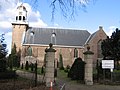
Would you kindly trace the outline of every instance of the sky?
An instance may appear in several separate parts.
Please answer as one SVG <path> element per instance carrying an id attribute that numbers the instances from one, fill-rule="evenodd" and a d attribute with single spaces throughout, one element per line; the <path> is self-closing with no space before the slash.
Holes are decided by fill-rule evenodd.
<path id="1" fill-rule="evenodd" d="M 79 10 L 77 9 L 73 19 L 69 18 L 69 14 L 67 18 L 64 17 L 58 6 L 58 4 L 56 4 L 56 8 L 54 16 L 54 20 L 50 20 L 52 19 L 52 7 L 50 7 L 50 4 L 52 0 L 37 0 L 40 2 L 37 2 L 34 6 L 34 2 L 31 0 L 0 0 L 0 37 L 1 35 L 1 34 L 5 34 L 5 42 L 7 45 L 7 49 L 9 50 L 9 54 L 11 52 L 11 48 L 12 32 L 12 27 L 11 22 L 15 21 L 16 10 L 17 6 L 21 3 L 17 3 L 22 1 L 25 4 L 23 4 L 26 8 L 28 12 L 28 18 L 29 26 L 34 27 L 52 27 L 65 28 L 69 28 L 81 30 L 88 30 L 91 34 L 98 30 L 100 25 L 101 26 L 102 26 L 106 34 L 110 36 L 115 29 L 120 27 L 120 4 L 120 0 L 89 0 L 88 4 L 87 4 L 86 8 L 83 8 L 79 7 Z M 79 0 L 75 0 L 75 1 L 79 1 Z M 84 0 L 81 0 L 82 1 L 84 2 Z M 7 1 L 9 2 L 6 2 Z"/>

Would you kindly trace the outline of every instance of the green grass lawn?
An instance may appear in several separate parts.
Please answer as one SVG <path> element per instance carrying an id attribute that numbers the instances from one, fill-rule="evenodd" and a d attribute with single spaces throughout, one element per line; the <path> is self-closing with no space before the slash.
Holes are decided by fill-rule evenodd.
<path id="1" fill-rule="evenodd" d="M 72 80 L 70 80 L 72 79 L 67 77 L 68 73 L 63 70 L 58 70 L 57 74 L 58 72 L 58 74 L 57 78 L 64 81 L 65 83 L 74 84 L 79 84 L 79 82 L 82 83 L 80 81 Z"/>
<path id="2" fill-rule="evenodd" d="M 57 73 L 58 77 L 62 78 L 64 78 L 62 79 L 67 78 L 67 73 L 64 72 L 64 70 L 57 70 Z"/>

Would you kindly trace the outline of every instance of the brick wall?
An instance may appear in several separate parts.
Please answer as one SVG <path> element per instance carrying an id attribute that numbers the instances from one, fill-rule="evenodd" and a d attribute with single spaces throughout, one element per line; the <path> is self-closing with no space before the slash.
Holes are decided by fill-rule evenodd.
<path id="1" fill-rule="evenodd" d="M 74 61 L 74 48 L 65 48 L 61 47 L 63 48 L 57 47 L 55 47 L 56 51 L 55 56 L 56 61 L 59 61 L 59 55 L 61 52 L 63 59 L 63 63 L 65 67 L 68 65 L 70 65 L 71 66 Z M 47 47 L 43 46 L 31 46 L 32 48 L 32 53 L 33 51 L 32 56 L 38 59 L 38 66 L 40 66 L 40 68 L 43 64 L 44 60 L 45 50 Z M 23 59 L 21 60 L 23 63 L 25 56 L 27 56 L 27 50 L 28 46 L 23 46 L 22 49 L 21 58 Z M 79 47 L 78 51 L 79 53 L 78 52 L 79 55 L 77 56 L 83 58 L 83 54 L 81 53 L 83 53 L 83 49 L 80 49 Z"/>
<path id="2" fill-rule="evenodd" d="M 101 39 L 101 41 L 105 39 L 106 39 L 107 36 L 101 27 L 99 27 L 99 29 L 93 37 L 89 42 L 88 45 L 89 43 L 90 49 L 93 53 L 94 51 L 93 59 L 94 67 L 96 63 L 96 61 L 98 58 L 98 53 L 101 53 L 99 52 L 98 51 L 98 43 Z M 85 52 L 86 50 L 86 45 L 85 47 Z"/>

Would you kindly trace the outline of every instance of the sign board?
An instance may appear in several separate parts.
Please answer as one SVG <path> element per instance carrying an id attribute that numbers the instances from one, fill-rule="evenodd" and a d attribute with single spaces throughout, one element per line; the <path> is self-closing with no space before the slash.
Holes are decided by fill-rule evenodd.
<path id="1" fill-rule="evenodd" d="M 114 67 L 114 60 L 102 60 L 102 68 L 105 69 L 113 69 Z"/>

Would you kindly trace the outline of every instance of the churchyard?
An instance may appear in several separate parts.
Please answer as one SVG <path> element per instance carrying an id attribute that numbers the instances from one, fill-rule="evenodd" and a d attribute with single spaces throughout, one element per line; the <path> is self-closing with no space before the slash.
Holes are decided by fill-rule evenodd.
<path id="1" fill-rule="evenodd" d="M 103 86 L 106 85 L 111 85 L 115 87 L 117 89 L 115 90 L 119 90 L 120 81 L 119 76 L 120 78 L 120 71 L 118 70 L 116 70 L 112 71 L 113 67 L 111 68 L 112 67 L 105 69 L 109 66 L 104 66 L 104 69 L 102 63 L 103 62 L 97 62 L 95 69 L 94 67 L 93 69 L 92 56 L 94 53 L 91 51 L 89 46 L 87 47 L 87 51 L 84 52 L 85 57 L 83 62 L 82 58 L 76 58 L 72 65 L 73 66 L 68 66 L 64 67 L 63 64 L 62 57 L 61 55 L 60 62 L 58 65 L 59 66 L 55 68 L 54 59 L 55 61 L 55 54 L 56 50 L 52 47 L 52 44 L 49 44 L 49 48 L 45 49 L 46 54 L 45 65 L 46 66 L 40 67 L 37 66 L 37 61 L 34 63 L 28 63 L 30 62 L 26 61 L 25 65 L 19 63 L 19 56 L 16 55 L 16 53 L 15 48 L 12 52 L 12 53 L 9 58 L 6 58 L 5 55 L 6 54 L 0 53 L 0 65 L 1 63 L 0 72 L 0 90 L 50 90 L 52 87 L 52 90 L 74 90 L 72 89 L 77 90 L 80 88 L 84 90 L 86 88 L 90 86 L 91 86 L 91 90 L 97 85 L 99 88 L 98 90 L 105 87 Z M 113 90 L 113 87 L 110 89 Z M 31 56 L 28 57 L 31 58 Z"/>
<path id="2" fill-rule="evenodd" d="M 67 77 L 67 73 L 63 70 L 59 70 L 58 73 L 58 75 L 56 81 L 57 81 L 57 85 L 53 87 L 55 88 L 52 90 L 60 90 L 60 89 L 65 82 L 65 90 L 80 90 L 78 89 L 83 90 L 93 90 L 95 89 L 100 90 L 104 90 L 106 87 L 106 90 L 115 90 L 113 89 L 118 90 L 120 89 L 120 86 L 115 84 L 114 85 L 110 85 L 110 83 L 102 83 L 94 82 L 94 85 L 90 86 L 88 86 L 81 82 L 80 81 L 72 80 L 71 79 Z M 8 79 L 0 80 L 0 90 L 49 90 L 51 89 L 47 87 L 39 82 L 38 81 L 37 87 L 34 87 L 34 80 L 33 78 L 27 79 L 22 77 L 18 77 L 14 79 Z M 27 75 L 24 73 L 21 74 L 25 75 L 24 77 Z M 26 72 L 28 72 L 27 70 Z"/>

